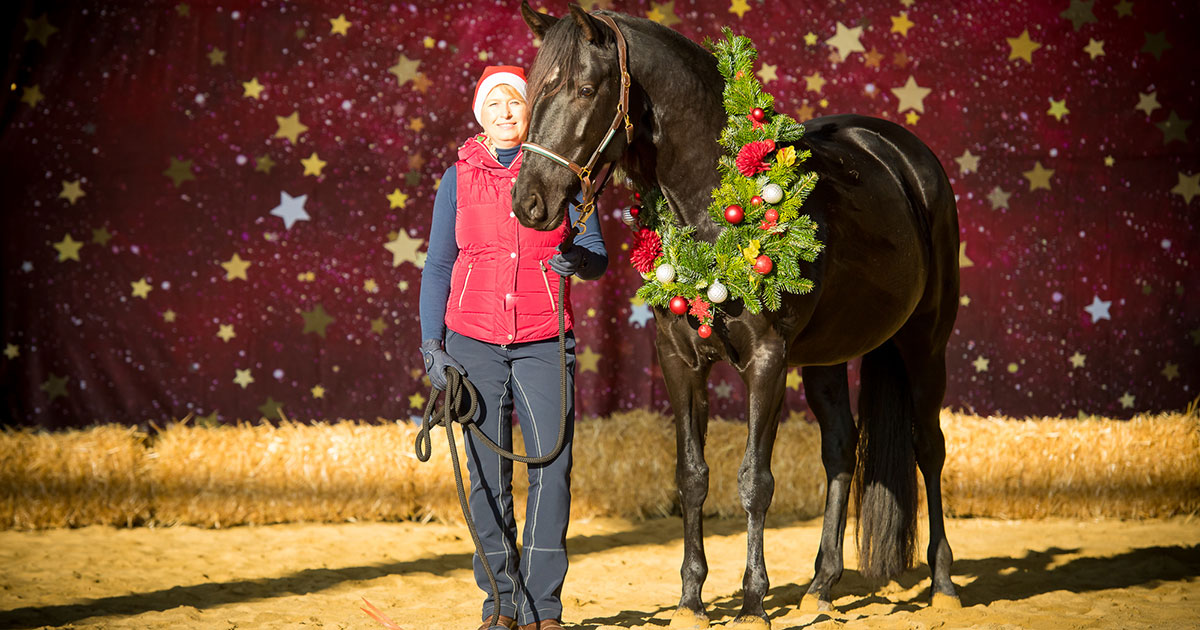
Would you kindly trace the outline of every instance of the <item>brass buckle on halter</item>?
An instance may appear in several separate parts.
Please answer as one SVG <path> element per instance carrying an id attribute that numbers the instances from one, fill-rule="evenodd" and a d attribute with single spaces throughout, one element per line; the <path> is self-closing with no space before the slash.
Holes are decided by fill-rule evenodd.
<path id="1" fill-rule="evenodd" d="M 580 208 L 580 215 L 572 224 L 572 229 L 576 230 L 576 235 L 585 234 L 587 229 L 586 224 L 586 220 L 594 213 L 595 209 L 594 199 L 588 199 Z"/>

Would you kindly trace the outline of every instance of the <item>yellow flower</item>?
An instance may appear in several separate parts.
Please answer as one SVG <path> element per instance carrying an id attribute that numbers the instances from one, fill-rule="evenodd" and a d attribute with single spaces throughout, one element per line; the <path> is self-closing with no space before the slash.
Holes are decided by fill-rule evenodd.
<path id="1" fill-rule="evenodd" d="M 793 146 L 785 146 L 777 152 L 776 157 L 777 162 L 790 167 L 795 163 L 796 157 L 796 152 Z"/>
<path id="2" fill-rule="evenodd" d="M 760 241 L 757 239 L 753 239 L 750 243 L 749 247 L 743 249 L 742 253 L 746 260 L 752 263 L 757 259 L 760 249 Z"/>

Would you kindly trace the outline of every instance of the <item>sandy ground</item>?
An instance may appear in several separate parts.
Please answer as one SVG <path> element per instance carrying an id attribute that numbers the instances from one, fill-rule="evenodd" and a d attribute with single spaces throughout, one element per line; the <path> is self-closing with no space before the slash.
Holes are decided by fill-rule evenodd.
<path id="1" fill-rule="evenodd" d="M 381 627 L 358 610 L 364 596 L 407 629 L 475 629 L 481 598 L 470 575 L 471 546 L 464 528 L 437 524 L 365 523 L 328 525 L 303 524 L 206 530 L 189 527 L 122 529 L 102 527 L 36 532 L 0 532 L 0 628 L 207 628 L 225 630 L 252 628 L 296 628 L 377 629 Z M 982 629 L 1200 628 L 1200 520 L 1180 518 L 1148 521 L 1002 521 L 982 519 L 951 520 L 947 525 L 956 557 L 954 574 L 965 608 L 949 611 L 928 608 L 928 576 L 924 566 L 873 593 L 854 570 L 854 557 L 835 592 L 837 613 L 803 613 L 796 609 L 811 574 L 820 521 L 774 522 L 767 533 L 767 560 L 773 584 L 767 602 L 774 630 L 799 628 Z M 680 524 L 678 518 L 638 522 L 606 519 L 573 523 L 570 542 L 571 566 L 564 595 L 566 627 L 592 630 L 665 626 L 679 596 Z M 735 612 L 746 548 L 743 522 L 711 519 L 707 524 L 710 574 L 704 593 L 715 625 L 729 620 Z"/>

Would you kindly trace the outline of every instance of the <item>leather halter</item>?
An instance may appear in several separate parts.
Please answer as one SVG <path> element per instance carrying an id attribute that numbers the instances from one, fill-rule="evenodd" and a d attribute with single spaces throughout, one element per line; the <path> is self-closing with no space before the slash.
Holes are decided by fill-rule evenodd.
<path id="1" fill-rule="evenodd" d="M 586 165 L 582 167 L 558 153 L 538 144 L 526 142 L 521 145 L 522 149 L 538 154 L 570 169 L 581 181 L 582 200 L 579 217 L 572 226 L 572 230 L 582 234 L 586 229 L 585 221 L 595 210 L 595 198 L 603 184 L 598 188 L 592 178 L 594 169 L 598 160 L 616 133 L 624 125 L 628 143 L 633 141 L 633 126 L 629 118 L 628 105 L 631 80 L 627 65 L 627 47 L 625 38 L 613 19 L 606 15 L 591 14 L 606 24 L 615 32 L 618 53 L 619 67 L 621 74 L 621 94 L 616 113 L 610 128 L 602 141 L 592 154 Z"/>

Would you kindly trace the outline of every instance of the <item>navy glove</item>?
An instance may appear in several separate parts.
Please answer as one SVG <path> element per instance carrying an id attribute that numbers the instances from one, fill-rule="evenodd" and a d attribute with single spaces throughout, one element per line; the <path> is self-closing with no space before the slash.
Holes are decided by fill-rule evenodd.
<path id="1" fill-rule="evenodd" d="M 587 266 L 587 251 L 583 248 L 572 244 L 546 261 L 547 266 L 561 276 L 565 277 L 569 277 L 575 274 Z"/>
<path id="2" fill-rule="evenodd" d="M 465 368 L 443 349 L 441 339 L 424 339 L 421 345 L 421 351 L 423 358 L 423 362 L 431 383 L 433 387 L 439 390 L 445 390 L 447 385 L 445 371 L 447 367 L 453 368 L 462 375 L 466 375 Z"/>

